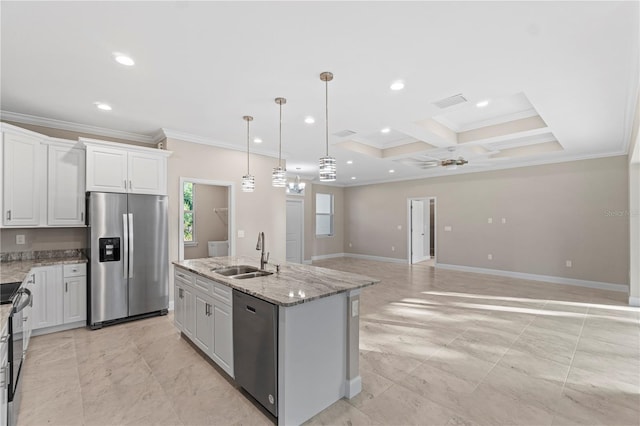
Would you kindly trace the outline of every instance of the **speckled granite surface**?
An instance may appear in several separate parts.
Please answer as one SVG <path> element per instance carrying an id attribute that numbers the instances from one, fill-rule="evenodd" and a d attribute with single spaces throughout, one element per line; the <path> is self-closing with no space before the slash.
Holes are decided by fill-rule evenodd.
<path id="1" fill-rule="evenodd" d="M 58 258 L 70 258 L 82 256 L 85 254 L 85 249 L 65 249 L 61 250 L 48 250 L 32 251 L 8 252 L 0 253 L 0 262 L 6 262 L 30 260 L 38 260 Z"/>
<path id="2" fill-rule="evenodd" d="M 212 271 L 214 269 L 228 266 L 243 265 L 259 266 L 259 259 L 247 257 L 215 257 L 172 262 L 177 266 L 204 277 L 278 305 L 283 306 L 291 306 L 311 301 L 343 292 L 368 286 L 378 283 L 377 279 L 361 275 L 312 266 L 292 263 L 282 265 L 279 273 L 263 277 L 240 280 L 223 276 Z M 267 264 L 267 270 L 271 272 L 275 270 L 275 266 Z"/>
<path id="3" fill-rule="evenodd" d="M 22 282 L 28 274 L 30 269 L 34 267 L 64 264 L 86 263 L 88 259 L 83 255 L 77 255 L 72 257 L 55 257 L 31 260 L 12 261 L 6 262 L 0 262 L 0 284 L 12 282 Z"/>

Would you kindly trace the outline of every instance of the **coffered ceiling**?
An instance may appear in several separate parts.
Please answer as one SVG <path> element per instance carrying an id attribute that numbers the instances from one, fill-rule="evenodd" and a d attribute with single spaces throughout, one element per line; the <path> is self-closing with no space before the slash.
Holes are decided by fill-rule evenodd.
<path id="1" fill-rule="evenodd" d="M 329 70 L 336 76 L 329 84 L 329 113 L 330 153 L 338 159 L 338 185 L 353 185 L 626 154 L 639 82 L 639 3 L 635 1 L 609 2 L 29 2 L 1 1 L 1 119 L 107 134 L 152 143 L 162 134 L 242 150 L 246 143 L 244 115 L 253 115 L 252 136 L 263 140 L 252 144 L 252 151 L 277 156 L 279 109 L 273 98 L 284 97 L 283 144 L 289 175 L 317 176 L 317 159 L 325 153 L 325 87 L 318 74 Z M 133 57 L 136 65 L 128 67 L 113 61 L 116 51 Z M 438 166 L 439 161 L 462 158 L 470 162 L 455 168 Z M 96 101 L 110 104 L 112 111 L 97 110 Z M 402 90 L 391 90 L 391 84 L 399 81 L 405 84 Z"/>

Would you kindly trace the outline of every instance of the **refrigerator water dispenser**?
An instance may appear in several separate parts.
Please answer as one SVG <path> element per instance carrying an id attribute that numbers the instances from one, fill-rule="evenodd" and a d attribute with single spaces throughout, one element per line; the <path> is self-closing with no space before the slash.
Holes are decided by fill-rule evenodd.
<path id="1" fill-rule="evenodd" d="M 110 238 L 99 238 L 99 262 L 114 262 L 120 261 L 120 237 L 112 237 Z"/>

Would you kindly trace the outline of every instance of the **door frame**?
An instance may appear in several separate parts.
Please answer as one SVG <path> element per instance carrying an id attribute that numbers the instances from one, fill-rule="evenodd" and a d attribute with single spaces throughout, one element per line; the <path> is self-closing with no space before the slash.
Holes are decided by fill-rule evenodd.
<path id="1" fill-rule="evenodd" d="M 434 196 L 416 196 L 407 198 L 407 227 L 406 225 L 407 233 L 407 262 L 411 265 L 413 264 L 412 253 L 412 233 L 411 231 L 412 225 L 411 202 L 415 200 L 418 201 L 424 201 L 425 205 L 424 209 L 425 213 L 430 211 L 430 201 L 433 200 L 434 204 L 434 216 L 430 218 L 433 222 L 434 235 L 434 254 L 433 258 L 435 263 L 437 263 L 438 250 L 435 249 L 437 246 L 437 198 Z M 430 258 L 430 253 L 428 253 L 428 254 Z"/>
<path id="2" fill-rule="evenodd" d="M 304 264 L 305 259 L 304 255 L 305 251 L 305 218 L 304 199 L 299 198 L 287 197 L 286 199 L 286 203 L 290 202 L 294 202 L 300 204 L 301 210 L 301 242 L 300 246 L 301 264 Z M 285 235 L 286 233 L 286 223 L 285 225 Z M 286 256 L 286 246 L 285 248 L 285 258 Z M 285 239 L 286 241 L 286 234 Z"/>
<path id="3" fill-rule="evenodd" d="M 235 229 L 235 186 L 234 182 L 184 177 L 179 178 L 180 183 L 179 188 L 179 209 L 178 213 L 179 227 L 179 245 L 178 260 L 180 261 L 184 260 L 184 243 L 183 239 L 184 233 L 183 212 L 183 207 L 182 203 L 184 195 L 184 182 L 191 182 L 195 184 L 202 184 L 206 185 L 227 187 L 228 193 L 228 230 L 229 252 L 229 256 L 236 256 Z"/>

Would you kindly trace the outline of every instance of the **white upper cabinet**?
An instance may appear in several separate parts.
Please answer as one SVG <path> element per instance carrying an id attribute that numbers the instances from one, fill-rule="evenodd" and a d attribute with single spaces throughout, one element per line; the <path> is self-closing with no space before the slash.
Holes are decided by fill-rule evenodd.
<path id="1" fill-rule="evenodd" d="M 41 143 L 45 136 L 39 137 L 36 133 L 25 131 L 13 131 L 14 126 L 2 125 L 2 140 L 3 212 L 2 225 L 7 226 L 39 226 L 41 218 L 41 189 L 43 185 L 45 176 L 42 172 L 45 168 L 45 146 Z"/>
<path id="2" fill-rule="evenodd" d="M 52 226 L 63 225 L 84 225 L 85 205 L 85 149 L 79 149 L 70 144 L 59 143 L 48 145 L 48 201 L 47 224 Z"/>
<path id="3" fill-rule="evenodd" d="M 86 145 L 86 191 L 116 192 L 161 195 L 167 195 L 167 159 L 171 152 L 150 148 L 79 138 Z"/>

